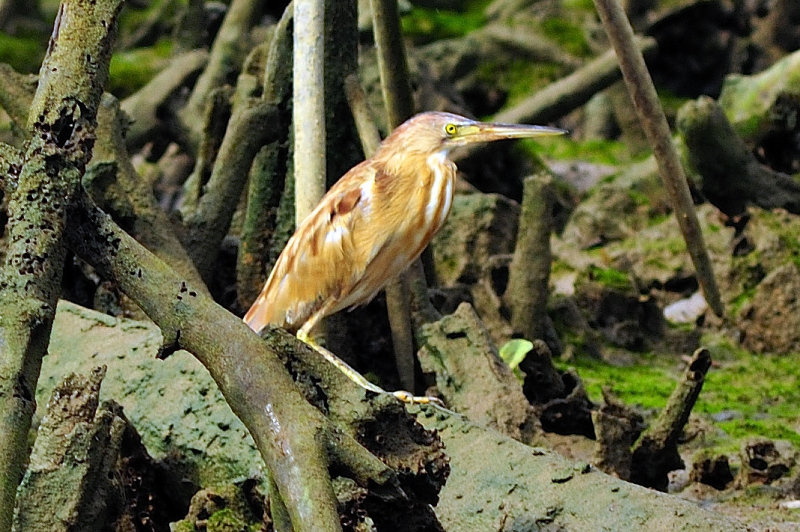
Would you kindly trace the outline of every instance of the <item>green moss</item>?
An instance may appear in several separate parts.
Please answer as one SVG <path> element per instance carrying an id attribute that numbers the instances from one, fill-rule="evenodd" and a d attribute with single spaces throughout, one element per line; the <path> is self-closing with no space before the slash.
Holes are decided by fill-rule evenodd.
<path id="1" fill-rule="evenodd" d="M 773 231 L 778 235 L 781 249 L 788 253 L 790 259 L 800 268 L 800 234 L 798 234 L 798 227 L 792 218 L 787 218 L 787 213 L 776 211 L 763 211 L 760 216 L 763 222 Z"/>
<path id="2" fill-rule="evenodd" d="M 555 42 L 559 44 L 568 52 L 576 56 L 585 57 L 591 55 L 591 50 L 586 39 L 584 30 L 581 26 L 563 18 L 548 18 L 542 21 L 542 29 L 544 34 Z"/>
<path id="3" fill-rule="evenodd" d="M 13 67 L 16 71 L 23 73 L 37 73 L 38 71 L 46 50 L 46 39 L 38 37 L 16 37 L 0 32 L 0 62 L 7 63 Z"/>
<path id="4" fill-rule="evenodd" d="M 224 509 L 213 513 L 208 519 L 207 525 L 206 525 L 208 532 L 239 532 L 245 529 L 245 523 L 229 508 Z"/>
<path id="5" fill-rule="evenodd" d="M 800 352 L 778 356 L 757 355 L 732 346 L 729 341 L 718 337 L 706 336 L 701 343 L 710 349 L 714 362 L 692 414 L 702 417 L 724 432 L 707 434 L 704 446 L 716 446 L 727 452 L 738 450 L 742 440 L 758 436 L 789 441 L 800 447 L 800 413 L 796 406 L 800 401 Z M 599 360 L 581 357 L 571 362 L 581 377 L 592 400 L 600 402 L 602 386 L 608 386 L 626 403 L 657 410 L 662 409 L 684 370 L 684 365 L 675 356 L 667 355 L 646 354 L 638 357 L 633 365 L 622 367 L 611 366 Z M 714 422 L 713 415 L 729 411 L 733 418 Z"/>
<path id="6" fill-rule="evenodd" d="M 751 300 L 755 293 L 755 287 L 751 287 L 746 289 L 735 297 L 732 299 L 730 306 L 730 313 L 735 316 L 739 314 L 742 308 Z"/>
<path id="7" fill-rule="evenodd" d="M 482 9 L 472 9 L 462 12 L 440 9 L 414 7 L 410 12 L 401 17 L 401 27 L 404 35 L 411 38 L 417 43 L 425 43 L 437 39 L 461 37 L 481 27 L 485 22 L 485 17 Z"/>
<path id="8" fill-rule="evenodd" d="M 551 159 L 570 160 L 578 159 L 582 161 L 598 164 L 617 165 L 623 162 L 630 161 L 627 148 L 623 143 L 611 140 L 575 140 L 568 137 L 556 137 L 546 138 L 535 140 L 522 140 L 517 143 L 522 146 L 528 151 L 536 153 L 541 156 Z M 607 181 L 612 181 L 613 177 L 609 177 Z"/>
<path id="9" fill-rule="evenodd" d="M 624 292 L 630 290 L 632 287 L 629 274 L 625 272 L 612 268 L 602 268 L 594 265 L 590 265 L 588 271 L 591 279 L 611 289 Z"/>
<path id="10" fill-rule="evenodd" d="M 151 47 L 132 50 L 115 54 L 111 60 L 109 68 L 109 79 L 108 90 L 118 97 L 122 98 L 133 93 L 152 79 L 165 65 L 171 53 L 172 43 L 169 39 L 163 39 Z"/>
<path id="11" fill-rule="evenodd" d="M 577 10 L 588 11 L 594 13 L 595 8 L 593 0 L 563 0 L 563 5 L 566 11 L 567 10 L 573 11 Z"/>
<path id="12" fill-rule="evenodd" d="M 685 243 L 681 235 L 676 236 L 650 240 L 642 239 L 631 239 L 630 243 L 640 249 L 645 253 L 649 255 L 658 253 L 663 254 L 680 254 L 684 253 L 686 248 Z"/>
<path id="13" fill-rule="evenodd" d="M 650 198 L 645 194 L 637 190 L 633 189 L 627 189 L 626 192 L 628 196 L 633 202 L 636 206 L 646 206 L 650 204 Z M 660 220 L 663 221 L 663 218 Z"/>
<path id="14" fill-rule="evenodd" d="M 181 520 L 171 525 L 171 530 L 174 532 L 197 532 L 197 529 L 194 524 L 187 520 Z"/>
<path id="15" fill-rule="evenodd" d="M 639 357 L 637 364 L 625 367 L 611 366 L 600 360 L 581 357 L 571 363 L 577 370 L 592 401 L 602 403 L 602 388 L 607 385 L 621 399 L 627 403 L 635 405 L 645 409 L 662 409 L 674 387 L 675 379 L 662 359 L 653 355 L 646 354 Z"/>
<path id="16" fill-rule="evenodd" d="M 563 76 L 563 67 L 555 64 L 534 62 L 522 59 L 515 59 L 510 61 L 502 62 L 485 61 L 480 63 L 475 73 L 478 80 L 490 86 L 495 87 L 506 92 L 506 106 L 513 106 L 528 97 L 534 92 Z"/>

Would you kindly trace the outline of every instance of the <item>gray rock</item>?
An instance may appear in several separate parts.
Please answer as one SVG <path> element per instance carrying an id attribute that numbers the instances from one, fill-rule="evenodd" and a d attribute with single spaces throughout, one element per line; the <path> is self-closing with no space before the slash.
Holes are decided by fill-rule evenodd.
<path id="1" fill-rule="evenodd" d="M 67 373 L 86 373 L 95 366 L 106 365 L 108 369 L 100 393 L 101 400 L 113 400 L 123 406 L 125 414 L 140 434 L 147 450 L 154 459 L 164 462 L 190 482 L 199 485 L 210 485 L 248 477 L 263 477 L 264 465 L 248 432 L 226 403 L 205 368 L 187 352 L 179 351 L 163 361 L 154 358 L 162 338 L 158 328 L 151 324 L 110 317 L 61 300 L 58 307 L 48 354 L 44 360 L 37 393 L 37 417 L 41 417 L 43 406 L 55 386 Z"/>

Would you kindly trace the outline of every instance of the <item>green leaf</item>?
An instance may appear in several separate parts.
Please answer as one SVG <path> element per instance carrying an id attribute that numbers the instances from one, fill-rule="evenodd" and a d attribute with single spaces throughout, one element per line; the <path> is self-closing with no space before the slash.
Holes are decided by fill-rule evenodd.
<path id="1" fill-rule="evenodd" d="M 524 360 L 528 353 L 533 349 L 533 343 L 525 339 L 512 339 L 506 343 L 500 348 L 499 353 L 502 359 L 512 370 L 516 370 L 520 363 Z"/>

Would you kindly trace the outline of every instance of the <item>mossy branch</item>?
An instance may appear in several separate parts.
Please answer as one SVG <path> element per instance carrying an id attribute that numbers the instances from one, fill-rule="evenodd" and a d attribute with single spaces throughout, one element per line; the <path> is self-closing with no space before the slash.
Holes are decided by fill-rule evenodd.
<path id="1" fill-rule="evenodd" d="M 241 308 L 246 308 L 255 300 L 270 270 L 269 247 L 274 237 L 278 219 L 278 210 L 286 183 L 285 165 L 287 154 L 290 100 L 292 81 L 292 31 L 293 9 L 290 4 L 276 25 L 270 45 L 264 70 L 263 100 L 276 106 L 277 120 L 273 127 L 281 139 L 267 144 L 261 148 L 254 159 L 248 180 L 247 199 L 236 268 L 237 300 Z"/>
<path id="2" fill-rule="evenodd" d="M 98 140 L 95 145 L 91 164 L 87 172 L 97 165 L 112 163 L 116 165 L 117 171 L 113 182 L 108 183 L 83 180 L 94 198 L 108 213 L 124 215 L 116 201 L 123 201 L 130 212 L 125 213 L 128 229 L 134 237 L 148 249 L 198 286 L 204 291 L 206 290 L 201 277 L 179 240 L 166 214 L 157 203 L 150 186 L 135 170 L 128 154 L 124 134 L 127 118 L 121 113 L 119 100 L 108 94 L 104 94 L 98 113 Z"/>
<path id="3" fill-rule="evenodd" d="M 324 432 L 327 425 L 322 415 L 301 396 L 276 354 L 242 322 L 217 304 L 126 234 L 103 212 L 87 203 L 72 213 L 76 229 L 70 232 L 70 246 L 105 276 L 115 279 L 123 291 L 137 303 L 162 330 L 165 350 L 185 349 L 194 354 L 210 372 L 232 409 L 249 429 L 277 485 L 289 511 L 295 531 L 338 530 L 338 515 L 329 477 Z"/>
<path id="4" fill-rule="evenodd" d="M 21 167 L 18 184 L 9 201 L 8 243 L 4 262 L 0 270 L 0 365 L 0 530 L 10 530 L 15 493 L 27 452 L 27 436 L 35 406 L 33 393 L 36 388 L 42 357 L 46 352 L 60 288 L 66 250 L 62 238 L 67 221 L 67 210 L 79 189 L 81 176 L 91 155 L 96 112 L 107 76 L 117 18 L 122 6 L 121 0 L 65 0 L 60 7 L 46 56 L 41 67 L 38 87 L 29 111 L 26 128 L 30 138 Z"/>
<path id="5" fill-rule="evenodd" d="M 617 0 L 593 0 L 618 57 L 624 80 L 659 167 L 661 177 L 669 196 L 696 272 L 699 283 L 710 308 L 720 317 L 724 311 L 719 291 L 683 169 L 671 137 L 669 128 L 657 94 L 641 53 L 636 46 L 633 31 L 622 7 Z"/>
<path id="6" fill-rule="evenodd" d="M 0 198 L 0 212 L 4 212 L 6 203 L 17 187 L 19 174 L 24 156 L 23 152 L 12 146 L 4 143 L 0 143 Z"/>

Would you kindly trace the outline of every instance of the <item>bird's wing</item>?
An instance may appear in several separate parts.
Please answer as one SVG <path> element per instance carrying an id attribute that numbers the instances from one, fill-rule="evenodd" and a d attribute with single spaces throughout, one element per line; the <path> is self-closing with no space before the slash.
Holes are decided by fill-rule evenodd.
<path id="1" fill-rule="evenodd" d="M 267 324 L 282 326 L 294 331 L 325 307 L 322 315 L 327 315 L 358 302 L 350 302 L 351 289 L 363 275 L 365 269 L 380 244 L 364 240 L 365 235 L 375 234 L 370 229 L 373 202 L 372 193 L 375 171 L 367 162 L 353 168 L 332 187 L 314 210 L 302 223 L 287 243 L 261 293 L 243 319 L 257 332 Z"/>

